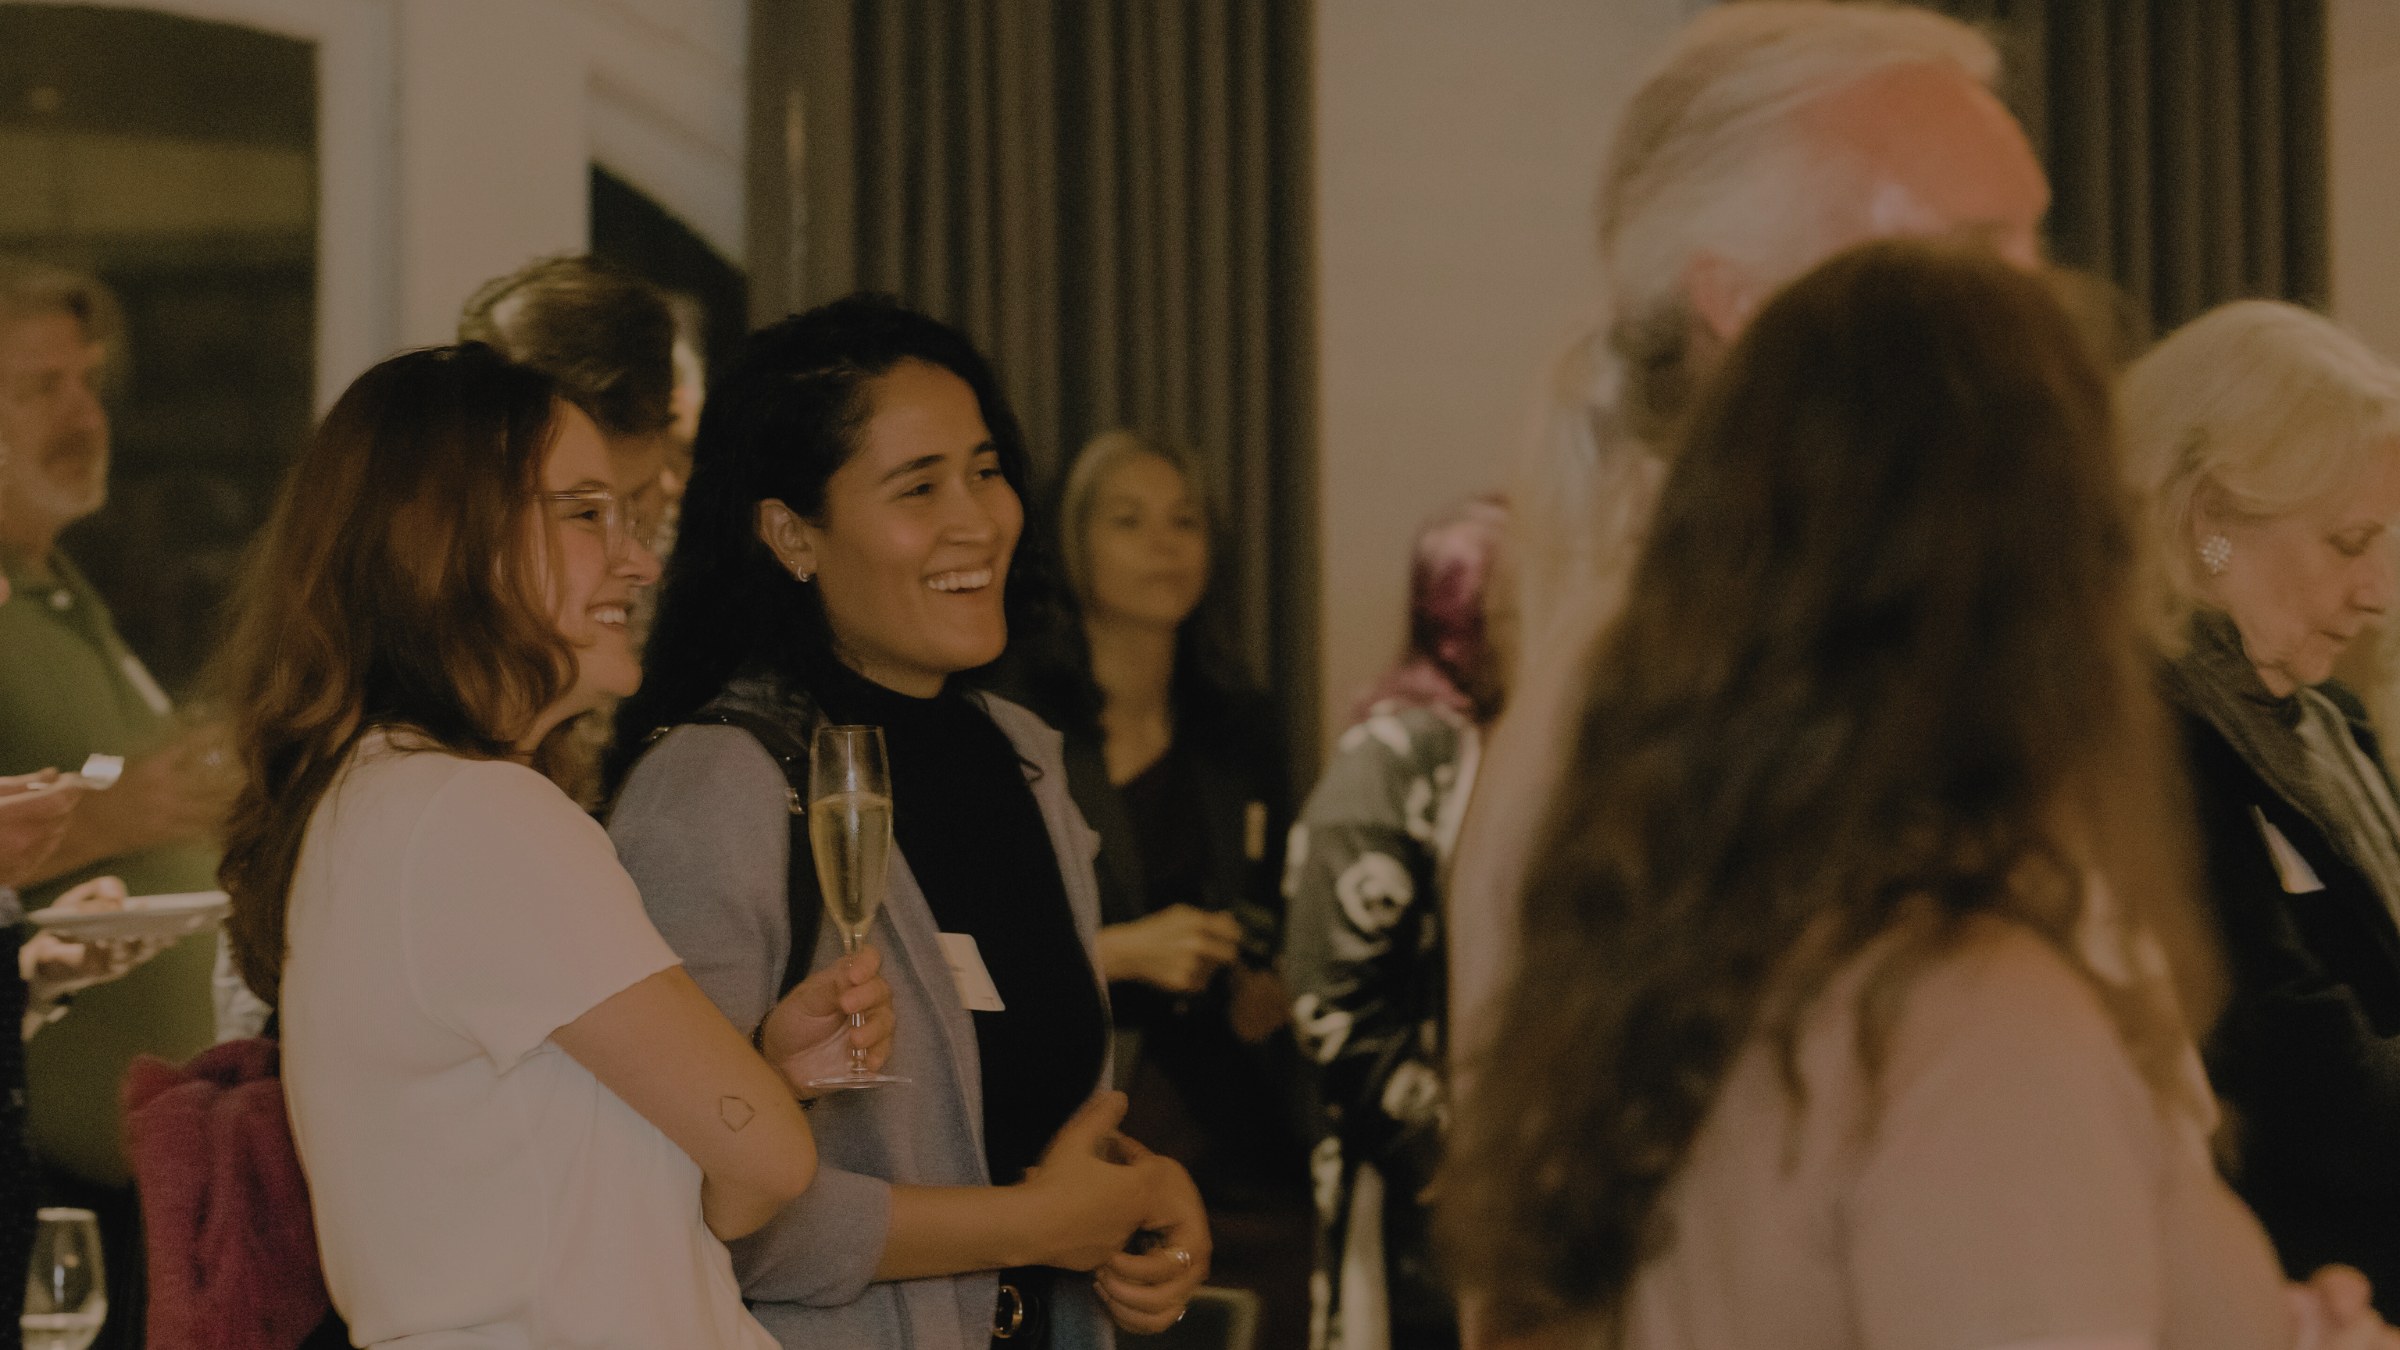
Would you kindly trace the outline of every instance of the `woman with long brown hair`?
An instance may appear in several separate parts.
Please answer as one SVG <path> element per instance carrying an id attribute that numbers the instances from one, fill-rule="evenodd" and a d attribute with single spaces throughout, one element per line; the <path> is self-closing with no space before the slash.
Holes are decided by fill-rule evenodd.
<path id="1" fill-rule="evenodd" d="M 2337 1325 L 2347 1345 L 2383 1343 L 2351 1276 L 2289 1301 L 2260 1229 L 2210 1167 L 2211 1106 L 2190 1043 L 2212 1005 L 2160 748 L 2163 734 L 2129 597 L 2134 547 L 2114 474 L 2107 392 L 2066 318 L 2036 281 L 1987 256 L 1879 243 L 1829 261 L 1767 306 L 1697 403 L 1616 620 L 1590 652 L 1581 712 L 1523 893 L 1524 943 L 1474 1070 L 1439 1191 L 1453 1262 L 1485 1331 L 1614 1346 L 2268 1347 Z"/>
<path id="2" fill-rule="evenodd" d="M 361 376 L 335 405 L 294 471 L 253 561 L 224 675 L 247 780 L 228 827 L 224 869 L 238 959 L 251 988 L 278 1007 L 289 1110 L 333 1301 L 361 1345 L 401 1339 L 523 1345 L 772 1347 L 742 1305 L 722 1239 L 751 1231 L 812 1181 L 817 1154 L 791 1085 L 846 1061 L 853 1039 L 879 1060 L 891 1026 L 872 961 L 856 962 L 796 989 L 759 1030 L 771 1069 L 702 995 L 657 934 L 601 829 L 545 775 L 576 718 L 639 682 L 624 622 L 633 591 L 656 578 L 656 560 L 631 535 L 598 430 L 546 377 L 474 344 L 395 356 Z M 868 1030 L 845 1032 L 843 1013 L 873 1009 Z"/>

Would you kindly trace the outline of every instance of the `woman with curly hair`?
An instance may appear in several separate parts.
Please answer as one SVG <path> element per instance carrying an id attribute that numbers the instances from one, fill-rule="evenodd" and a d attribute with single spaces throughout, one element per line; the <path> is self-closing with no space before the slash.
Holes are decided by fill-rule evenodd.
<path id="1" fill-rule="evenodd" d="M 2116 482 L 2107 391 L 2065 316 L 2037 281 L 1988 256 L 1887 242 L 1837 256 L 1768 305 L 1697 402 L 1617 618 L 1591 650 L 1566 763 L 1524 885 L 1524 941 L 1484 1042 L 1435 1194 L 1477 1334 L 1629 1347 L 2247 1347 L 2385 1343 L 2352 1272 L 2288 1296 L 2262 1231 L 2210 1166 L 2213 1111 L 2191 1044 L 2214 1005 L 2163 758 L 2167 741 L 2132 603 L 2133 540 Z"/>

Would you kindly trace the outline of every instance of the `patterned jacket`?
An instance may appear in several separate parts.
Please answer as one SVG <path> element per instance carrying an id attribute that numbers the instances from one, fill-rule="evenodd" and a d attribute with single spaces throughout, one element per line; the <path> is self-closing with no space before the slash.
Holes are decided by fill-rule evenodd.
<path id="1" fill-rule="evenodd" d="M 1441 1075 L 1445 968 L 1438 883 L 1470 787 L 1479 740 L 1474 726 L 1443 709 L 1382 708 L 1348 730 L 1290 834 L 1285 865 L 1286 928 L 1282 971 L 1294 995 L 1294 1020 L 1302 1048 L 1316 1066 L 1322 1108 L 1320 1136 L 1311 1158 L 1321 1230 L 1313 1291 L 1312 1346 L 1341 1345 L 1344 1315 L 1387 1318 L 1392 1346 L 1454 1343 L 1454 1314 L 1432 1271 L 1420 1196 L 1438 1159 L 1446 1120 L 1446 1096 Z M 1385 1310 L 1368 1312 L 1355 1306 L 1375 1291 L 1343 1288 L 1344 1255 L 1357 1235 L 1350 1233 L 1362 1169 L 1371 1167 L 1380 1183 Z"/>

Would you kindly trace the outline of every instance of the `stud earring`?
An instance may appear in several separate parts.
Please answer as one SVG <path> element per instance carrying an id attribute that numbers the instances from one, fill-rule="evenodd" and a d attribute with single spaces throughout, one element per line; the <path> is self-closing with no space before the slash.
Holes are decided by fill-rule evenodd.
<path id="1" fill-rule="evenodd" d="M 2198 547 L 2199 557 L 2206 571 L 2212 576 L 2220 575 L 2226 570 L 2232 551 L 2231 539 L 2221 533 L 2212 533 L 2202 540 Z"/>

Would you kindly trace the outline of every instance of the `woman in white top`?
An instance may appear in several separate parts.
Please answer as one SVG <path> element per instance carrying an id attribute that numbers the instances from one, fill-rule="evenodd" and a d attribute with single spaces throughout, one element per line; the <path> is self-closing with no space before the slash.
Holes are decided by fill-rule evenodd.
<path id="1" fill-rule="evenodd" d="M 231 817 L 223 875 L 236 907 L 230 926 L 246 981 L 280 1011 L 286 1089 L 331 1295 L 359 1344 L 520 1347 L 772 1347 L 742 1304 L 721 1239 L 750 1232 L 811 1183 L 818 1160 L 790 1083 L 841 1063 L 854 1041 L 879 1061 L 889 1040 L 889 995 L 870 957 L 800 986 L 759 1029 L 763 1060 L 698 991 L 649 923 L 603 832 L 547 778 L 571 721 L 639 680 L 624 621 L 634 589 L 655 579 L 657 560 L 629 536 L 595 425 L 540 375 L 473 344 L 395 356 L 362 376 L 328 414 L 264 533 L 227 660 L 248 784 Z"/>

